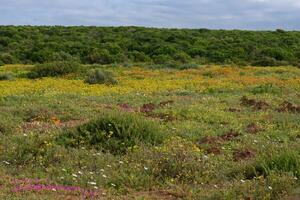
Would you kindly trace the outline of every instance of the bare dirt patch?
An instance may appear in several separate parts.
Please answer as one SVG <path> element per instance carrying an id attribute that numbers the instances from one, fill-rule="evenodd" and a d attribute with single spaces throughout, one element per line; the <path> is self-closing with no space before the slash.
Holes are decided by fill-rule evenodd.
<path id="1" fill-rule="evenodd" d="M 240 112 L 241 112 L 241 110 L 236 108 L 229 108 L 228 111 L 231 112 L 235 113 Z"/>
<path id="2" fill-rule="evenodd" d="M 136 110 L 134 108 L 130 107 L 131 106 L 127 103 L 120 103 L 122 104 L 118 104 L 118 106 L 122 111 L 131 112 L 136 112 Z"/>
<path id="3" fill-rule="evenodd" d="M 236 161 L 247 160 L 252 158 L 255 157 L 255 152 L 252 150 L 247 149 L 245 150 L 235 150 L 237 151 L 233 152 L 233 157 L 235 162 Z"/>
<path id="4" fill-rule="evenodd" d="M 231 130 L 219 136 L 206 136 L 200 139 L 197 143 L 198 145 L 209 144 L 220 144 L 220 143 L 233 140 L 240 136 L 240 133 L 236 132 L 238 131 Z"/>
<path id="5" fill-rule="evenodd" d="M 141 107 L 140 108 L 140 112 L 145 113 L 149 113 L 155 110 L 157 107 L 154 103 L 147 103 L 149 104 L 145 104 Z"/>
<path id="6" fill-rule="evenodd" d="M 263 110 L 267 110 L 270 106 L 269 104 L 264 101 L 258 101 L 254 99 L 250 99 L 245 96 L 243 96 L 240 100 L 242 106 L 244 106 L 251 107 L 253 111 Z"/>
<path id="7" fill-rule="evenodd" d="M 211 146 L 213 147 L 210 147 L 206 149 L 205 148 L 205 153 L 208 154 L 220 155 L 222 153 L 220 148 L 216 146 Z"/>
<path id="8" fill-rule="evenodd" d="M 250 123 L 250 124 L 246 126 L 246 132 L 250 134 L 256 134 L 262 131 L 262 130 L 258 125 L 254 123 Z"/>
<path id="9" fill-rule="evenodd" d="M 284 101 L 276 110 L 276 111 L 281 112 L 287 112 L 296 113 L 300 113 L 300 106 L 297 106 L 287 101 Z"/>

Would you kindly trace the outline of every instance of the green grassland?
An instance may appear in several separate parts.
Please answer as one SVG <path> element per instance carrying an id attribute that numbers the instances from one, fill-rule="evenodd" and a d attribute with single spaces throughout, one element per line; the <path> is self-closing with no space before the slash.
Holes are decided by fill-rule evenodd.
<path id="1" fill-rule="evenodd" d="M 101 66 L 81 66 L 75 72 L 31 79 L 30 73 L 38 74 L 35 67 L 28 65 L 5 65 L 0 68 L 1 77 L 0 88 L 0 199 L 199 199 L 270 199 L 299 198 L 300 178 L 300 69 L 295 67 L 264 67 L 197 66 L 190 69 L 156 69 L 145 67 L 129 67 L 105 66 L 105 73 L 94 69 L 104 70 Z M 96 84 L 89 84 L 88 80 L 98 80 L 102 80 Z M 89 79 L 84 78 L 90 73 L 97 73 Z"/>

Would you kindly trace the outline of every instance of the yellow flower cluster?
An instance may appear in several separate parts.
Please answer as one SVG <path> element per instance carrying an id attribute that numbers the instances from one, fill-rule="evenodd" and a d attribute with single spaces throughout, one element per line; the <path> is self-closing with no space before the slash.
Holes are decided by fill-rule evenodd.
<path id="1" fill-rule="evenodd" d="M 0 81 L 0 96 L 21 95 L 29 95 L 33 94 L 44 95 L 74 94 L 81 95 L 91 95 L 120 94 L 124 94 L 140 92 L 145 94 L 149 94 L 157 92 L 161 92 L 181 90 L 187 90 L 199 92 L 206 90 L 207 88 L 220 89 L 235 89 L 242 88 L 246 86 L 252 86 L 264 84 L 271 84 L 284 87 L 300 88 L 300 76 L 288 77 L 283 79 L 272 74 L 276 70 L 281 73 L 300 74 L 300 69 L 294 68 L 285 68 L 281 67 L 267 68 L 263 68 L 247 67 L 243 68 L 231 67 L 222 67 L 215 66 L 211 67 L 206 67 L 195 69 L 179 71 L 173 70 L 149 70 L 140 68 L 124 69 L 117 69 L 116 73 L 119 84 L 114 86 L 102 85 L 91 85 L 87 84 L 82 80 L 73 80 L 61 78 L 45 78 L 36 80 L 22 79 L 17 79 L 13 81 Z M 256 74 L 256 73 L 263 69 L 266 75 L 257 76 Z"/>

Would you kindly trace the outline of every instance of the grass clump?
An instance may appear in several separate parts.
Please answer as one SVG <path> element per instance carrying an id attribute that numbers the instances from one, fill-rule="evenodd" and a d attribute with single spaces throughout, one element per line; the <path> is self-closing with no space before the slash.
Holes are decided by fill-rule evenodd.
<path id="1" fill-rule="evenodd" d="M 132 114 L 108 113 L 110 114 L 105 114 L 83 125 L 81 125 L 72 130 L 66 132 L 62 134 L 58 137 L 58 143 L 67 146 L 75 148 L 79 148 L 84 147 L 93 148 L 114 154 L 123 154 L 130 150 L 134 149 L 137 145 L 141 143 L 154 145 L 162 142 L 163 138 L 162 134 L 158 125 L 153 122 L 148 121 L 137 116 Z"/>
<path id="2" fill-rule="evenodd" d="M 117 81 L 113 78 L 112 74 L 104 71 L 100 69 L 95 69 L 91 70 L 87 77 L 86 76 L 85 82 L 89 84 L 102 84 L 113 85 L 117 83 Z"/>
<path id="3" fill-rule="evenodd" d="M 254 163 L 251 164 L 245 167 L 244 172 L 245 170 L 245 175 L 247 179 L 251 179 L 257 176 L 268 176 L 274 172 L 279 173 L 289 173 L 298 178 L 300 178 L 300 156 L 298 152 L 294 151 L 287 150 L 279 153 L 275 155 L 267 156 L 267 155 L 260 158 Z"/>
<path id="4" fill-rule="evenodd" d="M 80 68 L 80 64 L 75 62 L 71 62 L 62 61 L 58 62 L 54 62 L 36 65 L 31 71 L 28 75 L 28 77 L 33 79 L 37 78 L 48 77 L 54 77 L 61 76 L 77 72 Z"/>
<path id="5" fill-rule="evenodd" d="M 9 80 L 13 80 L 14 78 L 14 76 L 12 74 L 8 73 L 0 73 L 0 81 Z"/>

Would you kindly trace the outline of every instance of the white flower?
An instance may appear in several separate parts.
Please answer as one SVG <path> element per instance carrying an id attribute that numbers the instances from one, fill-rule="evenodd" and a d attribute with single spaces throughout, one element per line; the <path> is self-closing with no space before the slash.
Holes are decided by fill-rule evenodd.
<path id="1" fill-rule="evenodd" d="M 24 133 L 23 136 L 25 137 L 29 136 L 28 135 Z"/>
<path id="2" fill-rule="evenodd" d="M 270 190 L 274 189 L 270 186 L 267 188 Z"/>
<path id="3" fill-rule="evenodd" d="M 7 164 L 5 165 L 10 165 L 10 163 L 6 161 L 3 161 L 3 163 Z"/>
<path id="4" fill-rule="evenodd" d="M 93 185 L 97 185 L 97 183 L 95 182 L 88 182 L 88 184 Z"/>
<path id="5" fill-rule="evenodd" d="M 110 184 L 114 187 L 115 187 L 117 186 L 113 183 Z"/>
<path id="6" fill-rule="evenodd" d="M 123 161 L 119 161 L 119 164 L 124 164 L 124 162 Z"/>
<path id="7" fill-rule="evenodd" d="M 82 175 L 83 173 L 80 171 L 78 171 L 78 174 Z"/>
<path id="8" fill-rule="evenodd" d="M 144 167 L 144 170 L 148 170 L 149 168 L 148 167 Z"/>
<path id="9" fill-rule="evenodd" d="M 93 172 L 89 172 L 89 174 L 93 175 L 94 173 Z"/>
<path id="10" fill-rule="evenodd" d="M 102 172 L 106 171 L 104 169 L 100 169 L 101 173 Z"/>
<path id="11" fill-rule="evenodd" d="M 98 189 L 98 187 L 96 186 L 94 186 L 94 189 Z"/>
<path id="12" fill-rule="evenodd" d="M 51 190 L 56 192 L 57 190 L 54 188 Z"/>
<path id="13" fill-rule="evenodd" d="M 107 177 L 104 173 L 102 176 L 103 178 L 107 178 Z"/>
<path id="14" fill-rule="evenodd" d="M 245 183 L 245 180 L 241 179 L 241 182 L 244 183 Z"/>
<path id="15" fill-rule="evenodd" d="M 78 176 L 76 174 L 72 174 L 73 177 L 77 178 Z"/>
<path id="16" fill-rule="evenodd" d="M 218 186 L 216 185 L 213 186 L 216 188 L 218 188 Z"/>
<path id="17" fill-rule="evenodd" d="M 107 167 L 111 168 L 111 165 L 107 165 Z"/>
<path id="18" fill-rule="evenodd" d="M 62 171 L 66 172 L 67 170 L 63 168 Z"/>

